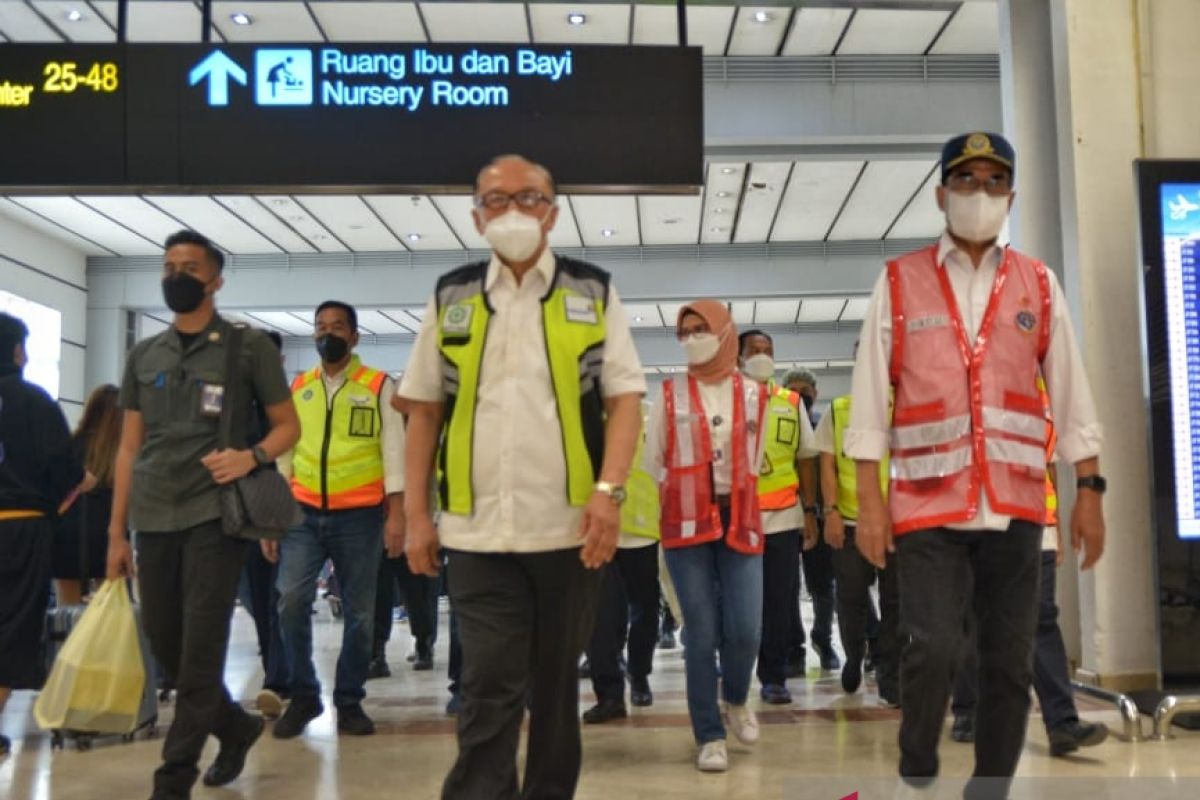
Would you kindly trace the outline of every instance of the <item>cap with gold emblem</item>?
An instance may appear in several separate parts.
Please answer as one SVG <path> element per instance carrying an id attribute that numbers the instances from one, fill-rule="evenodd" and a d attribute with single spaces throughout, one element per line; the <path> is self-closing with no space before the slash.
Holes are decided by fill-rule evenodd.
<path id="1" fill-rule="evenodd" d="M 986 159 L 1007 167 L 1015 181 L 1015 152 L 1009 141 L 999 134 L 982 132 L 974 132 L 953 137 L 942 148 L 941 168 L 941 177 L 943 184 L 951 171 L 955 166 L 974 159 Z"/>

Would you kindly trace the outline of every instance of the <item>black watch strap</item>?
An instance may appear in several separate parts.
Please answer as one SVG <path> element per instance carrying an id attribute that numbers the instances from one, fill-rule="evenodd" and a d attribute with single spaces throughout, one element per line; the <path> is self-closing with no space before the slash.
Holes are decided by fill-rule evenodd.
<path id="1" fill-rule="evenodd" d="M 1107 489 L 1107 480 L 1103 477 L 1096 474 L 1091 476 L 1081 477 L 1077 478 L 1076 489 L 1088 489 L 1103 495 Z"/>

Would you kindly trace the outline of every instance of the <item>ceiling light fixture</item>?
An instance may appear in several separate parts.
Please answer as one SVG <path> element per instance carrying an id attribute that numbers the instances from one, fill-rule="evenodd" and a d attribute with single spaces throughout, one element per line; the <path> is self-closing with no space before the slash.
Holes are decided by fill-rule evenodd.
<path id="1" fill-rule="evenodd" d="M 78 22 L 84 20 L 84 16 L 78 9 L 71 9 L 65 15 L 66 19 L 71 22 Z"/>
<path id="2" fill-rule="evenodd" d="M 567 16 L 568 23 L 573 26 L 579 26 L 583 25 L 587 22 L 587 18 L 586 14 L 579 12 L 570 12 Z"/>
<path id="3" fill-rule="evenodd" d="M 715 214 L 723 214 L 727 213 L 727 209 L 723 208 L 715 208 L 714 211 Z"/>
<path id="4" fill-rule="evenodd" d="M 726 198 L 730 196 L 730 193 L 727 191 L 721 191 L 717 192 L 717 197 L 720 198 Z"/>
<path id="5" fill-rule="evenodd" d="M 606 228 L 601 230 L 601 234 L 606 238 L 612 237 L 616 232 L 612 229 Z"/>
<path id="6" fill-rule="evenodd" d="M 736 168 L 732 167 L 724 167 L 721 169 L 721 173 L 727 175 L 732 174 L 736 172 Z"/>
<path id="7" fill-rule="evenodd" d="M 643 317 L 641 315 L 637 315 L 633 318 L 635 322 L 641 322 L 643 321 Z"/>
<path id="8" fill-rule="evenodd" d="M 242 12 L 234 12 L 230 17 L 233 22 L 238 25 L 245 26 L 251 25 L 253 21 L 250 16 Z"/>
<path id="9" fill-rule="evenodd" d="M 420 241 L 422 237 L 419 233 L 409 233 L 407 239 L 411 242 L 416 242 Z"/>
<path id="10" fill-rule="evenodd" d="M 764 10 L 759 10 L 754 13 L 754 20 L 761 24 L 769 23 L 774 17 L 768 12 Z"/>
<path id="11" fill-rule="evenodd" d="M 711 232 L 716 233 L 720 233 L 724 232 L 725 228 L 720 226 L 715 226 L 711 228 Z"/>

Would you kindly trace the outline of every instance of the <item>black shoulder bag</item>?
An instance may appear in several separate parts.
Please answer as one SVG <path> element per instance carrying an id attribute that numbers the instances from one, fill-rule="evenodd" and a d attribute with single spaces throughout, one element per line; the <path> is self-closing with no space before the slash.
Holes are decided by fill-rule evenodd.
<path id="1" fill-rule="evenodd" d="M 278 540 L 284 538 L 289 528 L 303 521 L 303 515 L 285 478 L 275 470 L 258 468 L 234 482 L 221 487 L 221 520 L 224 533 L 233 538 Z M 225 371 L 225 387 L 219 425 L 219 448 L 224 449 L 232 447 L 233 413 L 242 407 L 238 390 L 241 384 L 239 372 L 241 344 L 244 327 L 234 323 L 227 339 L 227 355 Z"/>

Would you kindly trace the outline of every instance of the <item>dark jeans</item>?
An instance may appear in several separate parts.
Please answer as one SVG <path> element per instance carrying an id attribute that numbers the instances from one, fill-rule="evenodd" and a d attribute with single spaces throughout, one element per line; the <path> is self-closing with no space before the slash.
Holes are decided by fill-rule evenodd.
<path id="1" fill-rule="evenodd" d="M 1047 732 L 1078 719 L 1070 680 L 1068 659 L 1058 620 L 1059 609 L 1056 604 L 1056 552 L 1043 550 L 1041 557 L 1041 570 L 1037 630 L 1033 666 L 1033 686 L 1038 699 Z M 978 658 L 972 649 L 957 676 L 952 705 L 956 714 L 974 713 L 978 700 Z"/>
<path id="2" fill-rule="evenodd" d="M 815 547 L 806 551 L 801 549 L 801 559 L 805 585 L 813 603 L 814 619 L 811 631 L 811 639 L 814 644 L 827 648 L 831 648 L 833 629 L 833 616 L 835 605 L 833 550 L 824 540 L 822 535 Z M 804 637 L 802 626 L 799 632 L 799 643 L 803 647 Z"/>
<path id="3" fill-rule="evenodd" d="M 976 716 L 975 777 L 1007 778 L 1013 776 L 1023 744 L 1030 702 L 1041 540 L 1042 526 L 1015 519 L 1006 531 L 957 531 L 941 528 L 915 531 L 896 537 L 902 627 L 909 640 L 901 659 L 901 699 L 903 713 L 900 734 L 900 775 L 911 779 L 937 776 L 939 764 L 937 752 L 951 686 L 963 646 L 964 609 L 972 605 L 978 625 L 977 633 L 980 664 L 980 699 Z"/>
<path id="4" fill-rule="evenodd" d="M 899 629 L 900 606 L 896 576 L 895 556 L 889 556 L 887 569 L 879 570 L 863 558 L 856 545 L 855 526 L 847 525 L 845 529 L 845 542 L 841 550 L 833 551 L 836 576 L 837 610 L 840 638 L 847 663 L 861 662 L 865 658 L 873 613 L 870 588 L 878 577 L 880 588 L 880 618 L 873 652 L 880 694 L 892 700 L 899 697 L 899 667 L 901 644 Z"/>
<path id="5" fill-rule="evenodd" d="M 434 645 L 437 637 L 438 589 L 438 578 L 415 574 L 409 569 L 406 555 L 393 559 L 387 557 L 386 553 L 381 557 L 376 594 L 372 655 L 382 655 L 391 635 L 395 597 L 395 585 L 399 585 L 407 613 L 410 630 L 415 640 L 418 655 L 432 657 Z"/>
<path id="6" fill-rule="evenodd" d="M 280 621 L 290 669 L 289 689 L 292 697 L 317 697 L 321 692 L 312 656 L 312 608 L 318 575 L 327 558 L 332 561 L 340 584 L 344 621 L 342 645 L 337 664 L 333 699 L 336 706 L 357 705 L 365 696 L 364 687 L 369 666 L 377 579 L 382 551 L 383 507 L 364 508 L 324 513 L 305 507 L 303 522 L 289 531 L 281 546 L 278 583 Z"/>
<path id="7" fill-rule="evenodd" d="M 602 573 L 584 568 L 577 548 L 526 554 L 448 552 L 450 594 L 460 627 L 463 652 L 462 705 L 458 720 L 459 754 L 443 786 L 443 800 L 492 800 L 569 798 L 574 795 L 581 764 L 578 661 L 592 632 Z M 524 786 L 519 790 L 516 764 L 520 731 L 529 690 L 532 694 Z"/>
<path id="8" fill-rule="evenodd" d="M 802 539 L 799 529 L 767 534 L 762 562 L 763 576 L 762 597 L 763 601 L 761 642 L 758 655 L 757 676 L 762 685 L 785 685 L 787 676 L 787 663 L 792 627 L 793 606 L 798 614 L 800 572 L 796 566 Z M 801 626 L 800 635 L 803 644 L 803 630 Z"/>
<path id="9" fill-rule="evenodd" d="M 278 575 L 278 565 L 270 562 L 264 557 L 260 546 L 252 544 L 248 549 L 244 570 L 248 593 L 248 609 L 254 620 L 264 674 L 263 688 L 283 695 L 287 695 L 289 674 L 278 614 L 279 595 L 276 586 Z"/>
<path id="10" fill-rule="evenodd" d="M 628 644 L 627 668 L 631 682 L 643 683 L 652 670 L 652 660 L 658 637 L 658 609 L 660 598 L 658 579 L 658 547 L 654 545 L 617 550 L 614 561 L 605 567 L 595 627 L 587 651 L 593 688 L 598 701 L 624 701 L 624 679 L 619 661 Z"/>
<path id="11" fill-rule="evenodd" d="M 224 536 L 219 519 L 178 532 L 140 532 L 136 540 L 138 576 L 142 602 L 142 620 L 152 651 L 176 689 L 175 716 L 163 743 L 163 763 L 155 773 L 155 795 L 187 797 L 198 774 L 197 763 L 210 733 L 222 741 L 239 734 L 250 718 L 232 699 L 224 684 L 224 666 L 239 578 L 245 562 L 247 542 Z"/>

